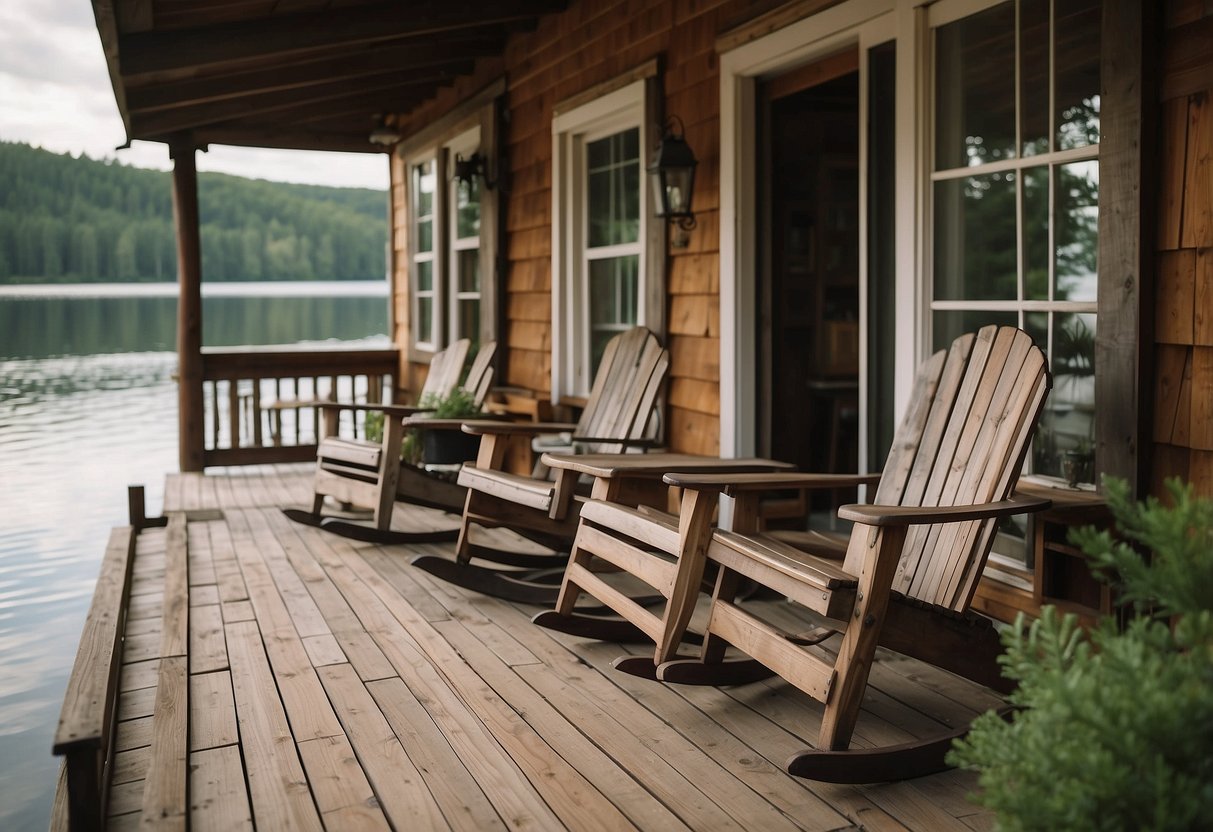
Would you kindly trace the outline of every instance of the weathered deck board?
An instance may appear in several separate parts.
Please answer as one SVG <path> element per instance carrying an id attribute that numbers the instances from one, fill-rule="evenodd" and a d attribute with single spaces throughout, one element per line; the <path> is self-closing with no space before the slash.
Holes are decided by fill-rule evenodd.
<path id="1" fill-rule="evenodd" d="M 135 828 L 143 820 L 184 820 L 166 807 L 183 804 L 187 781 L 189 827 L 203 830 L 269 828 L 322 829 L 806 829 L 987 829 L 991 816 L 966 800 L 973 776 L 956 771 L 895 785 L 842 786 L 804 781 L 785 774 L 783 760 L 816 734 L 822 708 L 779 680 L 726 689 L 665 686 L 615 672 L 609 662 L 629 649 L 552 633 L 529 624 L 534 610 L 455 588 L 407 565 L 413 554 L 449 554 L 448 546 L 377 547 L 289 522 L 277 508 L 309 499 L 309 469 L 277 466 L 219 476 L 173 475 L 165 492 L 167 512 L 219 509 L 218 514 L 194 515 L 179 531 L 145 530 L 132 571 L 138 583 L 120 681 L 109 829 Z M 923 664 L 881 652 L 855 738 L 859 744 L 887 743 L 962 723 L 999 700 L 994 694 Z M 433 528 L 450 524 L 450 516 L 395 507 L 400 527 Z"/>

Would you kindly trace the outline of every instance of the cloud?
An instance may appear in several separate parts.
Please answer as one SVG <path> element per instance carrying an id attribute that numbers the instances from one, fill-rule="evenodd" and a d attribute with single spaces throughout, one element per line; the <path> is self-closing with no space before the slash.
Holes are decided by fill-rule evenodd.
<path id="1" fill-rule="evenodd" d="M 119 115 L 90 5 L 84 0 L 10 0 L 0 4 L 0 139 L 26 142 L 57 152 L 84 153 L 93 158 L 115 157 L 130 165 L 165 169 L 171 166 L 165 146 L 157 143 L 135 142 L 130 149 L 115 150 L 126 143 L 125 131 Z M 388 166 L 384 155 L 323 153 L 212 146 L 210 152 L 197 154 L 198 169 L 277 181 L 386 189 L 388 181 Z"/>

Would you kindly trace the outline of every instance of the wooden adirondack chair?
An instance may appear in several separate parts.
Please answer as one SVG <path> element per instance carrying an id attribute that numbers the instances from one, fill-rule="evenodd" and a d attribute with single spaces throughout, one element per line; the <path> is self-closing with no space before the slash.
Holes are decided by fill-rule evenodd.
<path id="1" fill-rule="evenodd" d="M 385 413 L 383 439 L 377 443 L 328 435 L 319 445 L 311 511 L 289 508 L 283 511 L 291 519 L 310 525 L 318 525 L 343 536 L 383 543 L 454 541 L 459 531 L 455 528 L 431 532 L 399 532 L 390 529 L 393 505 L 397 500 L 453 512 L 459 512 L 464 500 L 464 489 L 451 482 L 434 476 L 415 466 L 400 462 L 401 447 L 408 422 L 427 410 L 418 406 L 364 405 L 336 405 L 341 408 Z M 419 396 L 419 402 L 431 395 L 446 396 L 458 387 L 471 342 L 461 339 L 433 356 L 425 383 Z M 492 361 L 496 344 L 491 342 L 481 346 L 462 385 L 480 404 L 488 393 L 493 376 Z M 372 509 L 371 524 L 367 524 L 321 515 L 325 496 L 356 506 L 366 506 Z"/>
<path id="2" fill-rule="evenodd" d="M 899 428 L 872 505 L 843 505 L 837 515 L 854 523 L 843 562 L 811 555 L 758 531 L 758 498 L 773 488 L 838 488 L 848 478 L 791 473 L 711 476 L 668 474 L 664 482 L 685 489 L 678 525 L 603 501 L 586 504 L 556 609 L 536 616 L 537 623 L 584 635 L 595 635 L 593 622 L 572 612 L 579 593 L 593 594 L 626 619 L 599 625 L 602 632 L 618 638 L 640 635 L 657 643 L 653 659 L 624 659 L 616 667 L 669 682 L 734 685 L 776 673 L 826 705 L 817 748 L 797 754 L 787 763 L 790 773 L 833 782 L 871 782 L 915 776 L 944 768 L 943 755 L 958 732 L 892 749 L 848 750 L 877 644 L 917 658 L 1000 690 L 1008 689 L 995 664 L 1002 645 L 991 622 L 968 609 L 990 549 L 998 517 L 1047 508 L 1049 501 L 1010 498 L 1051 381 L 1045 357 L 1024 331 L 991 326 L 958 339 L 926 362 L 917 375 L 910 407 Z M 824 634 L 805 639 L 785 633 L 734 600 L 742 576 L 791 599 L 824 618 L 843 636 L 836 658 L 810 649 Z M 663 590 L 669 601 L 660 616 L 601 588 L 601 579 L 587 568 L 592 557 L 602 558 Z M 675 656 L 699 594 L 699 585 L 708 562 L 719 568 L 699 659 Z M 731 530 L 711 530 L 711 509 L 721 491 L 735 500 Z M 730 643 L 754 659 L 724 662 L 724 651 Z M 647 554 L 654 549 L 675 556 L 672 562 Z"/>
<path id="3" fill-rule="evenodd" d="M 580 502 L 575 497 L 577 474 L 561 470 L 552 480 L 545 466 L 536 466 L 540 476 L 520 476 L 503 470 L 507 447 L 517 437 L 569 432 L 574 446 L 587 453 L 620 453 L 653 447 L 657 441 L 644 436 L 669 365 L 669 354 L 647 328 L 637 327 L 614 337 L 606 346 L 588 401 L 577 424 L 481 422 L 464 423 L 463 430 L 482 437 L 477 462 L 463 465 L 457 483 L 468 490 L 454 560 L 435 556 L 419 556 L 412 563 L 441 578 L 478 591 L 527 603 L 552 604 L 558 587 L 530 582 L 528 573 L 470 564 L 472 557 L 527 570 L 562 569 L 567 555 L 521 554 L 473 543 L 468 535 L 472 526 L 494 527 L 507 526 L 526 538 L 565 552 L 576 530 Z"/>

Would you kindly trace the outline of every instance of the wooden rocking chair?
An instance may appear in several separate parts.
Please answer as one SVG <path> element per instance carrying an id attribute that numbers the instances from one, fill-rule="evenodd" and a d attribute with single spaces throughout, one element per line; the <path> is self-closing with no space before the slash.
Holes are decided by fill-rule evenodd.
<path id="1" fill-rule="evenodd" d="M 577 524 L 580 500 L 575 498 L 577 473 L 560 470 L 552 480 L 546 467 L 539 463 L 533 476 L 516 475 L 503 470 L 509 443 L 517 438 L 568 432 L 571 446 L 585 453 L 613 454 L 641 450 L 657 445 L 657 440 L 644 437 L 669 365 L 669 354 L 647 328 L 637 327 L 614 337 L 607 344 L 587 403 L 577 424 L 544 423 L 468 422 L 462 430 L 482 437 L 477 461 L 463 465 L 457 483 L 467 489 L 455 560 L 434 556 L 418 556 L 413 564 L 442 579 L 485 593 L 526 603 L 549 605 L 554 602 L 558 586 L 532 582 L 535 572 L 563 568 Z M 522 554 L 473 543 L 468 535 L 473 524 L 488 528 L 505 526 L 531 540 L 558 550 L 558 554 Z M 473 557 L 515 568 L 506 570 L 469 563 Z"/>
<path id="2" fill-rule="evenodd" d="M 872 505 L 843 505 L 837 516 L 854 523 L 843 562 L 814 556 L 757 531 L 760 494 L 775 488 L 837 488 L 846 477 L 799 474 L 714 475 L 668 474 L 665 483 L 685 489 L 678 526 L 622 506 L 596 501 L 586 504 L 556 609 L 536 616 L 537 624 L 594 637 L 594 621 L 572 612 L 579 593 L 588 592 L 611 607 L 627 621 L 601 621 L 602 634 L 620 640 L 637 634 L 657 643 L 653 659 L 623 659 L 615 667 L 672 683 L 737 684 L 777 674 L 826 705 L 817 748 L 797 754 L 787 764 L 791 774 L 835 782 L 872 782 L 916 776 L 945 768 L 943 757 L 958 732 L 893 748 L 847 751 L 878 644 L 1006 692 L 1008 685 L 995 664 L 1002 647 L 993 623 L 968 609 L 991 546 L 998 517 L 1048 508 L 1049 501 L 1010 498 L 1051 381 L 1045 357 L 1024 331 L 992 326 L 959 338 L 920 367 L 909 408 L 899 428 Z M 805 638 L 787 634 L 734 600 L 742 577 L 790 598 L 828 620 L 843 637 L 835 659 L 809 648 L 834 631 Z M 658 587 L 669 600 L 660 617 L 609 590 L 588 566 L 598 556 Z M 675 655 L 693 611 L 707 562 L 719 567 L 700 658 L 687 660 Z M 735 499 L 731 530 L 711 530 L 711 510 L 719 492 Z M 754 659 L 724 662 L 725 648 L 731 644 Z M 675 556 L 673 562 L 647 554 L 653 549 Z"/>
<path id="3" fill-rule="evenodd" d="M 383 437 L 379 443 L 327 435 L 319 445 L 311 511 L 289 508 L 282 511 L 296 522 L 321 527 L 347 537 L 385 544 L 455 541 L 458 528 L 427 532 L 394 531 L 390 528 L 394 503 L 400 501 L 458 513 L 466 496 L 463 487 L 399 460 L 405 431 L 418 424 L 411 420 L 428 411 L 424 406 L 362 405 L 330 405 L 331 408 L 381 412 L 385 415 Z M 418 399 L 419 403 L 431 396 L 445 397 L 458 387 L 470 345 L 469 339 L 460 339 L 432 357 L 428 374 Z M 497 345 L 489 341 L 478 352 L 462 385 L 481 404 L 490 389 L 493 374 L 492 361 Z M 326 495 L 347 504 L 372 508 L 371 524 L 321 514 Z"/>

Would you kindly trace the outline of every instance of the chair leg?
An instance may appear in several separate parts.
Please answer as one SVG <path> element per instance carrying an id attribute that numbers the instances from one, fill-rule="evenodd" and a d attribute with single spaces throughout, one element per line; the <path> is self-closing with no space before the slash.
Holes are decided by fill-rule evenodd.
<path id="1" fill-rule="evenodd" d="M 470 536 L 471 514 L 475 497 L 475 492 L 469 489 L 465 502 L 465 505 L 455 549 L 456 561 L 461 564 L 468 564 L 471 558 Z"/>
<path id="2" fill-rule="evenodd" d="M 844 634 L 835 665 L 836 675 L 827 700 L 817 747 L 823 750 L 845 750 L 848 746 L 858 715 L 888 606 L 892 580 L 906 535 L 906 527 L 867 527 L 856 525 L 852 533 L 852 547 L 860 535 L 869 535 L 856 594 L 856 603 L 850 623 Z"/>
<path id="3" fill-rule="evenodd" d="M 663 662 L 657 669 L 657 678 L 668 683 L 694 685 L 741 685 L 773 677 L 775 673 L 755 659 L 741 659 L 725 662 L 724 657 L 729 642 L 712 633 L 710 617 L 699 658 Z M 729 604 L 735 599 L 741 582 L 739 573 L 721 566 L 719 570 L 713 594 L 712 608 L 715 609 L 718 603 Z"/>
<path id="4" fill-rule="evenodd" d="M 735 598 L 740 582 L 740 575 L 734 571 L 721 566 L 718 573 L 712 601 L 713 607 L 720 602 L 731 603 Z M 720 664 L 723 660 L 728 644 L 722 637 L 712 634 L 710 620 L 704 638 L 701 654 L 701 662 L 705 664 Z"/>
<path id="5" fill-rule="evenodd" d="M 562 581 L 560 591 L 555 608 L 556 613 L 562 616 L 568 616 L 573 613 L 576 602 L 582 591 L 577 584 L 569 580 L 567 567 Z M 569 560 L 569 565 L 576 564 L 588 569 L 592 558 L 590 554 L 576 545 L 575 540 Z"/>

